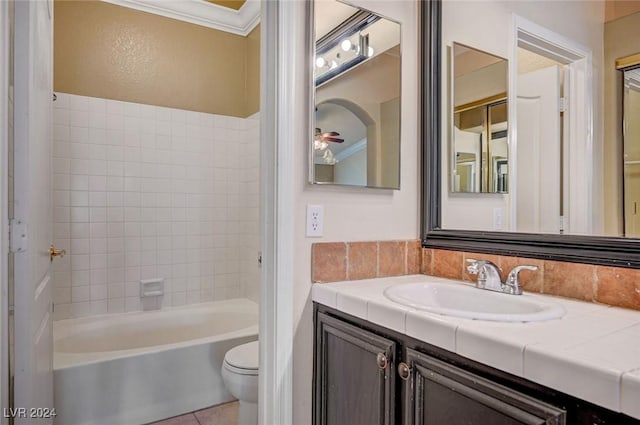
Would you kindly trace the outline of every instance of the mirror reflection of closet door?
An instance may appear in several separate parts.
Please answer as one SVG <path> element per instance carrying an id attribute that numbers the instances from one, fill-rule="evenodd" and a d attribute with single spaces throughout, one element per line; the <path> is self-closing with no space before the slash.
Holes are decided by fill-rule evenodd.
<path id="1" fill-rule="evenodd" d="M 640 237 L 640 68 L 624 71 L 624 195 L 625 237 Z"/>

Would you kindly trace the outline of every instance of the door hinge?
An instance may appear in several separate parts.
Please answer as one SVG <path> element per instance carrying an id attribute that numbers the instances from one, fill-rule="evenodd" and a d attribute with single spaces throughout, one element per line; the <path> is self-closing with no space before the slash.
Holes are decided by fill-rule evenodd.
<path id="1" fill-rule="evenodd" d="M 565 97 L 561 97 L 559 100 L 559 106 L 560 112 L 566 112 L 568 108 L 568 99 Z"/>
<path id="2" fill-rule="evenodd" d="M 11 219 L 9 227 L 9 244 L 10 252 L 14 253 L 18 253 L 25 252 L 28 247 L 27 224 L 23 221 L 19 219 Z"/>

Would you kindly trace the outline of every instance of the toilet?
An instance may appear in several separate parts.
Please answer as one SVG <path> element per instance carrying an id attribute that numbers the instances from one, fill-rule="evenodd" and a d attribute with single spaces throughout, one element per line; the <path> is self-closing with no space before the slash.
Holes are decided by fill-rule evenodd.
<path id="1" fill-rule="evenodd" d="M 226 388 L 233 396 L 239 400 L 239 408 L 238 425 L 257 425 L 258 421 L 258 389 L 259 345 L 258 340 L 237 346 L 229 350 L 225 356 L 221 372 Z"/>

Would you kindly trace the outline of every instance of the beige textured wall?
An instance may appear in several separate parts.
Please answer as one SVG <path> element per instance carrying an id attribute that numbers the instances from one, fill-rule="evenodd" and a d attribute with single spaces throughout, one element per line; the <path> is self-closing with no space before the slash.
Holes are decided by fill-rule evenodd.
<path id="1" fill-rule="evenodd" d="M 605 5 L 605 23 L 633 13 L 640 12 L 640 1 L 636 0 L 606 0 Z"/>
<path id="2" fill-rule="evenodd" d="M 254 30 L 247 38 L 232 34 L 94 0 L 90 1 L 55 0 L 54 53 L 54 89 L 61 92 L 218 114 L 245 117 L 259 111 L 259 30 Z"/>
<path id="3" fill-rule="evenodd" d="M 226 7 L 233 9 L 238 10 L 243 6 L 246 1 L 247 0 L 206 0 L 211 3 Z"/>
<path id="4" fill-rule="evenodd" d="M 622 132 L 619 124 L 622 118 L 622 73 L 615 70 L 615 59 L 639 53 L 638 37 L 640 25 L 640 12 L 605 24 L 604 35 L 604 137 L 603 145 L 604 155 L 603 183 L 604 187 L 604 215 L 605 223 L 604 234 L 613 236 L 622 235 L 623 231 L 623 213 L 622 206 L 623 192 L 621 163 L 622 159 Z"/>
<path id="5" fill-rule="evenodd" d="M 260 107 L 260 24 L 246 37 L 247 48 L 246 49 L 247 66 L 245 94 L 246 98 L 246 108 L 247 116 L 259 111 Z"/>

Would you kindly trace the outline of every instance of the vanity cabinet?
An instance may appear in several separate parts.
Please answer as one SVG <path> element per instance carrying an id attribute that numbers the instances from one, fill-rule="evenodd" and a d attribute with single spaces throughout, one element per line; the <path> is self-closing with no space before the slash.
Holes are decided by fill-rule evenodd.
<path id="1" fill-rule="evenodd" d="M 514 425 L 518 424 L 573 425 L 640 425 L 639 421 L 554 390 L 492 368 L 423 342 L 314 302 L 315 345 L 314 350 L 313 416 L 315 425 L 363 425 L 380 424 L 423 425 Z"/>
<path id="2" fill-rule="evenodd" d="M 405 408 L 404 425 L 453 424 L 527 425 L 562 425 L 566 423 L 566 411 L 545 403 L 432 357 L 411 349 L 406 349 L 406 363 L 400 363 L 399 373 L 404 380 Z"/>
<path id="3" fill-rule="evenodd" d="M 315 423 L 325 425 L 357 424 L 384 425 L 394 425 L 395 405 L 395 356 L 397 345 L 394 341 L 375 334 L 324 314 L 319 314 L 316 323 L 316 382 L 316 408 Z"/>

